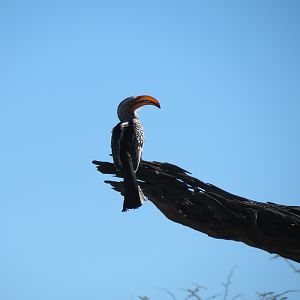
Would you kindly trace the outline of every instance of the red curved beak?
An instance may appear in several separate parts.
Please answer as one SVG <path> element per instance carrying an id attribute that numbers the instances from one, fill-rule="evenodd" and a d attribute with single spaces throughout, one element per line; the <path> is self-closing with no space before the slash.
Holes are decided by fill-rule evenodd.
<path id="1" fill-rule="evenodd" d="M 142 95 L 137 97 L 136 96 L 134 107 L 134 109 L 137 109 L 145 105 L 153 105 L 159 108 L 161 108 L 159 101 L 155 98 L 151 96 L 146 95 Z"/>

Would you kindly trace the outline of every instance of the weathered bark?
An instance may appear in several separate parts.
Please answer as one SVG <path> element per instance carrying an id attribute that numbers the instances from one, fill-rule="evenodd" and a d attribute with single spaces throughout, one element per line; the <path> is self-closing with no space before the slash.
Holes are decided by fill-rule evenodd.
<path id="1" fill-rule="evenodd" d="M 145 195 L 168 219 L 189 227 L 215 238 L 240 241 L 250 246 L 262 249 L 271 253 L 275 253 L 283 257 L 300 262 L 300 207 L 280 205 L 268 202 L 263 203 L 247 199 L 227 192 L 211 184 L 205 183 L 196 178 L 190 176 L 188 172 L 174 165 L 166 163 L 143 161 L 140 165 L 137 175 L 140 185 Z M 93 161 L 99 171 L 104 174 L 112 174 L 122 178 L 122 174 L 116 173 L 113 163 Z M 104 182 L 109 184 L 117 191 L 122 192 L 124 183 L 108 180 Z"/>

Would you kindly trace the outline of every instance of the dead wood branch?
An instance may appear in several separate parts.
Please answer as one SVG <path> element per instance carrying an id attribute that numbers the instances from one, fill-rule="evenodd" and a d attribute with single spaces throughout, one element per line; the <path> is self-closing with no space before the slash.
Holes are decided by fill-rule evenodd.
<path id="1" fill-rule="evenodd" d="M 211 184 L 206 183 L 189 175 L 187 171 L 177 166 L 166 163 L 143 161 L 140 166 L 137 175 L 141 187 L 145 195 L 168 219 L 194 229 L 215 238 L 239 241 L 251 246 L 271 252 L 300 263 L 300 207 L 280 205 L 268 202 L 263 203 L 247 199 L 227 192 Z M 122 178 L 121 174 L 117 174 L 112 163 L 93 161 L 100 173 L 111 174 Z M 117 191 L 122 192 L 123 187 L 121 182 L 107 180 L 105 182 L 109 184 Z"/>

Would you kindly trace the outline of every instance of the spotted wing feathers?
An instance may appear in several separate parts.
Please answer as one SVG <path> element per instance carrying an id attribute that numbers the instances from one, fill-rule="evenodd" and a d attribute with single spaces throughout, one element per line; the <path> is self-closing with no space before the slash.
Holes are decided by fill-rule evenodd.
<path id="1" fill-rule="evenodd" d="M 111 145 L 114 164 L 118 171 L 122 170 L 122 157 L 124 157 L 125 153 L 128 152 L 131 158 L 134 171 L 137 171 L 141 158 L 144 139 L 143 129 L 141 123 L 136 119 L 131 120 L 133 121 L 127 122 L 120 122 L 113 128 L 112 132 L 112 136 Z"/>

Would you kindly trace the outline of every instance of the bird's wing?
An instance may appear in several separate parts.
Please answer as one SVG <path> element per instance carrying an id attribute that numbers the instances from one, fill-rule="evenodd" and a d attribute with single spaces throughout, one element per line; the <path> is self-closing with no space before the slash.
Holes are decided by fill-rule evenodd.
<path id="1" fill-rule="evenodd" d="M 137 170 L 141 159 L 143 143 L 144 139 L 143 129 L 141 123 L 137 120 L 133 119 L 132 121 L 128 122 L 120 122 L 113 128 L 112 132 L 112 136 L 111 145 L 113 158 L 115 167 L 119 172 L 122 168 L 122 159 L 125 159 L 126 153 L 127 152 L 129 153 L 132 161 L 132 165 L 135 172 Z"/>
<path id="2" fill-rule="evenodd" d="M 142 154 L 143 145 L 144 141 L 144 133 L 142 125 L 138 119 L 133 119 L 131 123 L 132 133 L 132 147 L 130 150 L 130 154 L 132 158 L 133 167 L 136 172 L 139 166 Z"/>
<path id="3" fill-rule="evenodd" d="M 121 122 L 117 124 L 112 130 L 111 146 L 113 159 L 116 170 L 119 171 L 122 169 L 121 154 L 121 146 L 123 143 L 124 137 L 124 133 L 130 124 L 127 122 Z"/>

